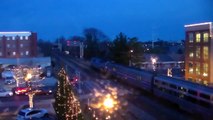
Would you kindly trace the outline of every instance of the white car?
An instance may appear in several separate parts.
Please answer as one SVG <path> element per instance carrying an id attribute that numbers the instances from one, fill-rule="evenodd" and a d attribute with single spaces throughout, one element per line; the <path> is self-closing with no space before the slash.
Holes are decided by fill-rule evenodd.
<path id="1" fill-rule="evenodd" d="M 13 96 L 13 92 L 11 91 L 6 91 L 5 89 L 1 88 L 0 89 L 0 97 L 8 97 Z"/>
<path id="2" fill-rule="evenodd" d="M 23 109 L 19 111 L 17 118 L 17 120 L 24 120 L 28 119 L 32 120 L 35 119 L 36 120 L 36 119 L 48 117 L 48 113 L 46 109 L 37 109 L 31 108 L 33 109 L 29 108 L 25 108 L 27 109 Z"/>
<path id="3" fill-rule="evenodd" d="M 6 77 L 5 80 L 5 84 L 8 85 L 15 84 L 16 82 L 16 80 L 12 77 Z"/>

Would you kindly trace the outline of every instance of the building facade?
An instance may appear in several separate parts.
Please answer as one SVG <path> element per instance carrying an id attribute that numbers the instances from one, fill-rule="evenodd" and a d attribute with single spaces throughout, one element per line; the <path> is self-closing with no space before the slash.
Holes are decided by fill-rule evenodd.
<path id="1" fill-rule="evenodd" d="M 213 35 L 213 23 L 211 22 L 204 22 L 206 23 L 201 23 L 195 24 L 185 25 L 185 35 L 186 39 L 185 54 L 185 78 L 192 81 L 208 85 L 213 85 Z"/>
<path id="2" fill-rule="evenodd" d="M 0 58 L 25 58 L 36 57 L 37 55 L 37 34 L 32 32 L 0 32 Z"/>

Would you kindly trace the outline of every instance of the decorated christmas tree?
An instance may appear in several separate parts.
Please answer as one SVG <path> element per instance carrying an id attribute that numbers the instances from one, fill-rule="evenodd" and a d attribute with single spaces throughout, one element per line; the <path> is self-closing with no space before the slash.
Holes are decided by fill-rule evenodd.
<path id="1" fill-rule="evenodd" d="M 77 120 L 82 119 L 81 111 L 80 106 L 80 105 L 73 92 L 71 88 L 71 86 L 68 80 L 67 75 L 64 69 L 63 68 L 59 71 L 58 76 L 58 84 L 56 93 L 55 98 L 55 108 L 56 114 L 59 120 Z"/>

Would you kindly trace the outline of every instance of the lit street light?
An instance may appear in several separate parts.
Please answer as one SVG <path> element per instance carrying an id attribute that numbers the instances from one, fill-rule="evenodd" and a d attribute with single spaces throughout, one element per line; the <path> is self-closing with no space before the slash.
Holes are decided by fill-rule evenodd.
<path id="1" fill-rule="evenodd" d="M 129 66 L 132 66 L 132 53 L 135 51 L 131 49 L 130 52 L 130 57 L 129 62 Z"/>
<path id="2" fill-rule="evenodd" d="M 155 72 L 156 68 L 157 58 L 155 57 L 151 57 L 152 67 L 153 65 L 153 69 Z"/>

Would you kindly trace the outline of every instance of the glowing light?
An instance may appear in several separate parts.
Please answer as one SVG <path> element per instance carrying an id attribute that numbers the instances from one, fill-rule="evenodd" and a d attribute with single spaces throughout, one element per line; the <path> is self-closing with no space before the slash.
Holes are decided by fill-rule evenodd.
<path id="1" fill-rule="evenodd" d="M 114 102 L 112 98 L 109 97 L 105 99 L 104 102 L 104 107 L 107 108 L 113 108 L 114 106 Z"/>
<path id="2" fill-rule="evenodd" d="M 207 73 L 203 73 L 203 76 L 206 77 L 209 75 Z"/>
<path id="3" fill-rule="evenodd" d="M 28 80 L 32 78 L 32 74 L 28 73 L 26 77 L 26 80 Z"/>

